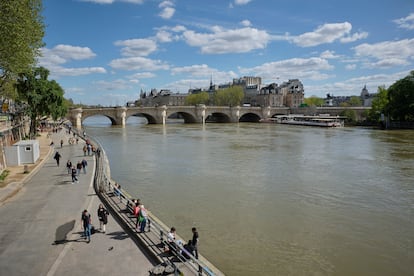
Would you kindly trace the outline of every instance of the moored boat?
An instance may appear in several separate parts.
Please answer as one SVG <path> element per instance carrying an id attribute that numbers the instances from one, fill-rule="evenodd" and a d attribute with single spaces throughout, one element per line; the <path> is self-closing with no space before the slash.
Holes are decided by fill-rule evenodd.
<path id="1" fill-rule="evenodd" d="M 266 123 L 274 123 L 294 125 L 312 126 L 325 127 L 344 127 L 344 121 L 345 117 L 336 116 L 322 115 L 311 116 L 301 115 L 278 115 L 278 116 L 261 120 L 261 122 Z"/>

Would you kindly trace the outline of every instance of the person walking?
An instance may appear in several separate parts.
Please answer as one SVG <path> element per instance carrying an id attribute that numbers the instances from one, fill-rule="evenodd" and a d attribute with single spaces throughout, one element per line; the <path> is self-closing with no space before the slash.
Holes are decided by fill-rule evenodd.
<path id="1" fill-rule="evenodd" d="M 82 212 L 81 221 L 84 231 L 84 236 L 87 241 L 87 243 L 89 243 L 91 239 L 91 216 L 86 209 Z"/>
<path id="2" fill-rule="evenodd" d="M 63 147 L 63 142 L 64 144 L 63 140 L 62 138 L 60 142 L 61 148 Z"/>
<path id="3" fill-rule="evenodd" d="M 85 175 L 86 173 L 86 168 L 88 164 L 85 158 L 84 157 L 81 162 L 84 173 Z"/>
<path id="4" fill-rule="evenodd" d="M 74 165 L 73 167 L 72 165 L 71 174 L 72 180 L 72 184 L 74 184 L 75 180 L 77 184 L 79 182 L 77 176 L 77 170 Z"/>
<path id="5" fill-rule="evenodd" d="M 61 156 L 59 152 L 57 150 L 54 156 L 54 160 L 55 158 L 58 168 L 60 164 L 60 162 Z"/>
<path id="6" fill-rule="evenodd" d="M 108 217 L 109 213 L 103 206 L 103 204 L 100 204 L 98 209 L 97 212 L 98 217 L 100 224 L 100 231 L 103 231 L 104 234 L 106 231 L 106 225 L 108 221 Z"/>
<path id="7" fill-rule="evenodd" d="M 199 235 L 196 228 L 194 226 L 192 229 L 193 236 L 192 237 L 191 244 L 193 248 L 193 252 L 196 259 L 198 259 L 198 247 Z"/>
<path id="8" fill-rule="evenodd" d="M 83 148 L 84 156 L 86 156 L 87 149 L 87 145 L 85 144 Z"/>
<path id="9" fill-rule="evenodd" d="M 70 160 L 68 160 L 66 164 L 67 170 L 68 170 L 68 174 L 72 173 L 71 172 L 72 164 Z"/>
<path id="10" fill-rule="evenodd" d="M 78 161 L 77 166 L 76 164 L 77 171 L 77 175 L 80 175 L 81 170 L 83 166 L 81 162 L 82 161 Z"/>

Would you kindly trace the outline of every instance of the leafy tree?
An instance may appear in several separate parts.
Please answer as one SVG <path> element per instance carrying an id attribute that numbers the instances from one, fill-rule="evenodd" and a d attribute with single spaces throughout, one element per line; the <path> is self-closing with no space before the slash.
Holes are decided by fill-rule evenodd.
<path id="1" fill-rule="evenodd" d="M 347 117 L 345 122 L 352 123 L 356 122 L 357 116 L 355 110 L 345 110 L 340 113 L 340 116 L 344 116 Z"/>
<path id="2" fill-rule="evenodd" d="M 215 93 L 214 101 L 216 105 L 221 106 L 239 106 L 242 102 L 244 95 L 243 88 L 240 86 L 233 86 L 231 87 L 226 89 L 220 90 Z"/>
<path id="3" fill-rule="evenodd" d="M 399 80 L 389 87 L 388 92 L 388 102 L 387 109 L 388 113 L 393 120 L 404 121 L 414 121 L 414 71 L 411 71 L 409 76 Z"/>
<path id="4" fill-rule="evenodd" d="M 206 104 L 208 104 L 209 100 L 209 94 L 206 92 L 200 92 L 202 93 L 192 94 L 188 95 L 185 100 L 185 104 L 188 105 Z"/>
<path id="5" fill-rule="evenodd" d="M 371 109 L 369 115 L 370 120 L 375 121 L 380 121 L 381 115 L 386 113 L 386 109 L 389 101 L 388 100 L 388 90 L 383 87 L 378 87 L 378 91 L 376 95 L 372 101 L 372 104 Z"/>
<path id="6" fill-rule="evenodd" d="M 63 90 L 57 82 L 53 80 L 52 81 L 48 80 L 49 71 L 42 67 L 38 67 L 29 73 L 21 74 L 17 82 L 17 89 L 21 100 L 27 103 L 27 112 L 31 119 L 30 132 L 31 135 L 36 134 L 37 124 L 38 118 L 42 116 L 51 116 L 55 120 L 65 115 L 67 111 L 68 105 L 63 96 L 64 92 Z"/>
<path id="7" fill-rule="evenodd" d="M 43 45 L 44 27 L 43 19 L 41 15 L 42 7 L 42 0 L 2 0 L 0 4 L 0 91 L 1 95 L 8 97 L 15 97 L 16 94 L 13 88 L 14 81 L 16 80 L 18 75 L 30 71 L 30 68 L 36 63 L 36 59 L 40 54 L 40 49 Z"/>
<path id="8" fill-rule="evenodd" d="M 322 106 L 324 103 L 324 99 L 321 98 L 313 95 L 311 97 L 307 98 L 304 99 L 304 103 L 308 106 L 310 107 L 313 106 Z"/>

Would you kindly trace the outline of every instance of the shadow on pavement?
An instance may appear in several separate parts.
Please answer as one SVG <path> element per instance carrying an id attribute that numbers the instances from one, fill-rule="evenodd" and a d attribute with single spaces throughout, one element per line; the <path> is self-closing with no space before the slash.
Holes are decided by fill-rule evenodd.
<path id="1" fill-rule="evenodd" d="M 108 233 L 107 235 L 111 236 L 111 239 L 122 240 L 129 238 L 128 234 L 122 231 L 118 231 L 116 232 Z"/>
<path id="2" fill-rule="evenodd" d="M 62 244 L 66 243 L 70 241 L 77 241 L 75 240 L 67 240 L 67 234 L 72 230 L 73 230 L 75 224 L 75 220 L 70 221 L 60 226 L 56 229 L 54 245 Z"/>

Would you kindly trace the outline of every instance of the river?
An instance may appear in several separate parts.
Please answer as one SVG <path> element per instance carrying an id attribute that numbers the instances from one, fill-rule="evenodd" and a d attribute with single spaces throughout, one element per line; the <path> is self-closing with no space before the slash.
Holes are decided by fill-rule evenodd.
<path id="1" fill-rule="evenodd" d="M 188 124 L 170 122 L 166 125 L 147 125 L 145 118 L 129 117 L 126 127 L 112 126 L 107 118 L 98 116 L 87 118 L 84 123 L 87 134 L 97 138 L 103 146 L 110 160 L 111 176 L 166 224 L 177 228 L 177 232 L 185 241 L 191 238 L 191 227 L 196 226 L 200 235 L 199 251 L 227 275 L 414 275 L 414 131 L 386 131 L 348 127 L 331 129 L 271 124 L 242 123 L 238 124 Z"/>

